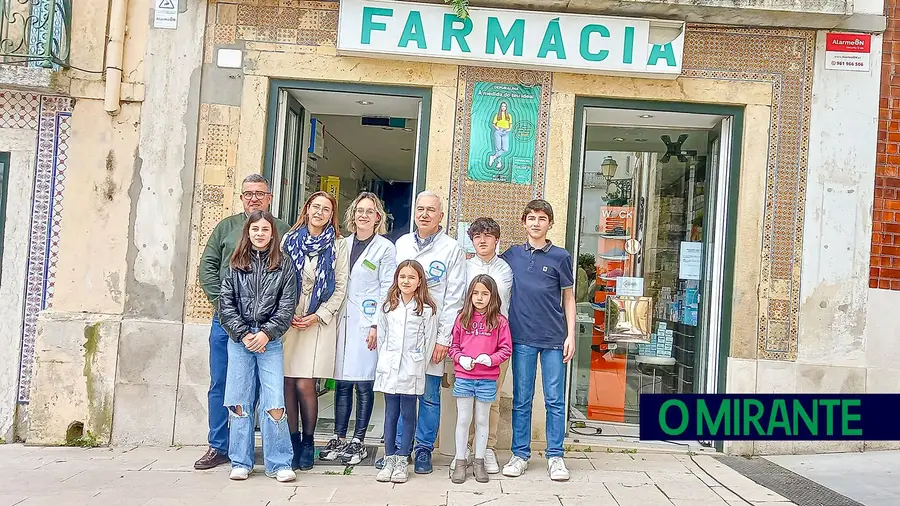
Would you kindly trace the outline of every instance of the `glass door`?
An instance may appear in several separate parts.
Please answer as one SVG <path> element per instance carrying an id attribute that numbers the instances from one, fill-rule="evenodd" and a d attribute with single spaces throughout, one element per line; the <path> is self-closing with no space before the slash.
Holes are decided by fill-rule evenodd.
<path id="1" fill-rule="evenodd" d="M 725 220 L 720 208 L 721 187 L 728 181 L 728 170 L 719 162 L 730 159 L 730 119 L 721 116 L 669 113 L 666 125 L 589 124 L 585 113 L 577 240 L 577 347 L 571 375 L 569 412 L 574 434 L 591 435 L 582 431 L 592 422 L 608 436 L 637 436 L 640 393 L 698 393 L 714 390 L 718 352 L 721 299 L 722 248 Z M 642 300 L 647 331 L 620 338 L 607 328 L 616 314 L 615 296 L 637 297 Z M 649 111 L 636 111 L 634 118 L 653 118 Z M 602 117 L 614 117 L 606 111 Z"/>
<path id="2" fill-rule="evenodd" d="M 299 213 L 300 200 L 303 194 L 302 173 L 303 151 L 305 128 L 305 111 L 301 104 L 286 90 L 279 90 L 279 120 L 276 127 L 276 145 L 275 162 L 272 185 L 274 190 L 273 209 L 278 217 L 290 224 L 294 223 Z"/>

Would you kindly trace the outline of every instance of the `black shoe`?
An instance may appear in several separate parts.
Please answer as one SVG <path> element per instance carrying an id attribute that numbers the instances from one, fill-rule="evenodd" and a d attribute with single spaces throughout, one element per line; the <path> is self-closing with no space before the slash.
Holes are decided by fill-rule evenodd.
<path id="1" fill-rule="evenodd" d="M 296 470 L 300 469 L 300 457 L 302 453 L 302 437 L 301 433 L 291 433 L 290 435 L 293 453 L 292 460 L 292 469 Z"/>
<path id="2" fill-rule="evenodd" d="M 359 440 L 354 438 L 350 443 L 345 446 L 339 456 L 340 460 L 347 465 L 357 465 L 368 456 L 366 448 Z"/>
<path id="3" fill-rule="evenodd" d="M 430 451 L 423 449 L 419 449 L 415 454 L 414 472 L 417 474 L 430 474 L 433 470 L 431 459 L 432 455 Z"/>
<path id="4" fill-rule="evenodd" d="M 326 461 L 334 461 L 340 456 L 347 445 L 346 441 L 338 438 L 337 436 L 333 436 L 326 445 L 319 453 L 319 459 Z"/>
<path id="5" fill-rule="evenodd" d="M 298 468 L 303 471 L 312 469 L 314 464 L 315 452 L 315 445 L 312 435 L 308 438 L 304 438 L 301 443 L 301 447 L 298 462 Z"/>
<path id="6" fill-rule="evenodd" d="M 227 455 L 212 448 L 209 448 L 205 454 L 198 460 L 194 463 L 194 468 L 198 470 L 206 470 L 211 469 L 223 464 L 230 462 L 230 460 Z"/>

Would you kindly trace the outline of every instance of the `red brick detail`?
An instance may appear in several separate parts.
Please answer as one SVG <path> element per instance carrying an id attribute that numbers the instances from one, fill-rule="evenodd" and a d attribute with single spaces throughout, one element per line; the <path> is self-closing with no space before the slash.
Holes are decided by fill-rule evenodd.
<path id="1" fill-rule="evenodd" d="M 886 11 L 889 19 L 888 28 L 883 37 L 883 60 L 881 76 L 875 188 L 873 217 L 872 248 L 870 266 L 870 288 L 900 290 L 900 0 L 887 0 Z"/>

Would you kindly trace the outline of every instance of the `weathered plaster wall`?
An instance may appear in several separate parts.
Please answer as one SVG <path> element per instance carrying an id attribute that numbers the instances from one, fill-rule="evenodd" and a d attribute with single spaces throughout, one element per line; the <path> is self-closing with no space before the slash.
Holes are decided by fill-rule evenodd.
<path id="1" fill-rule="evenodd" d="M 873 302 L 888 303 L 885 295 L 874 302 L 868 287 L 869 252 L 875 167 L 877 122 L 881 37 L 873 39 L 872 72 L 824 71 L 824 31 L 817 35 L 806 181 L 798 337 L 795 360 L 783 361 L 730 358 L 728 380 L 730 392 L 787 393 L 813 393 L 824 392 L 860 393 L 875 390 L 898 392 L 900 371 L 890 358 L 894 354 L 893 326 L 883 321 L 890 313 L 885 309 L 877 309 Z M 859 451 L 865 448 L 885 447 L 884 443 L 840 442 L 742 442 L 729 445 L 735 453 L 775 454 L 806 453 L 832 451 Z"/>
<path id="2" fill-rule="evenodd" d="M 23 310 L 27 261 L 32 186 L 34 182 L 35 148 L 37 141 L 37 130 L 30 128 L 0 128 L 0 151 L 10 153 L 9 181 L 6 214 L 4 220 L 2 271 L 0 275 L 0 300 L 5 301 L 0 307 L 0 349 L 6 350 L 0 359 L 0 437 L 6 441 L 14 441 L 13 432 L 18 394 L 19 363 L 23 320 Z"/>

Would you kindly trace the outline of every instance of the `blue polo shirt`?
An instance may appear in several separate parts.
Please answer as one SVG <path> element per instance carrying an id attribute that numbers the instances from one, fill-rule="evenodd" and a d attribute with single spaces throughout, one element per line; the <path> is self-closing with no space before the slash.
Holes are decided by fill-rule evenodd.
<path id="1" fill-rule="evenodd" d="M 562 290 L 574 286 L 573 266 L 571 256 L 565 249 L 553 245 L 548 241 L 543 249 L 535 249 L 529 244 L 512 246 L 501 255 L 513 271 L 513 285 L 509 311 L 509 324 L 514 344 L 523 344 L 539 348 L 562 348 L 567 334 L 566 322 L 562 304 Z"/>

